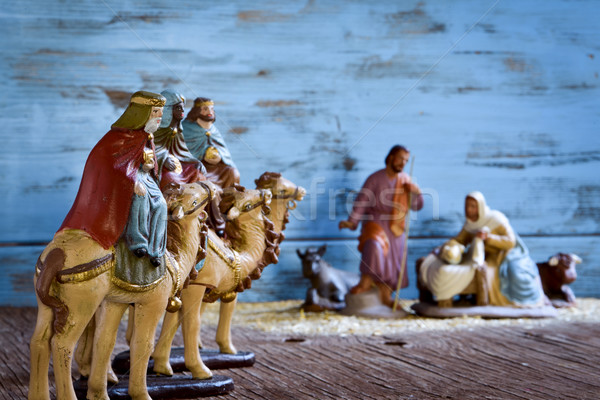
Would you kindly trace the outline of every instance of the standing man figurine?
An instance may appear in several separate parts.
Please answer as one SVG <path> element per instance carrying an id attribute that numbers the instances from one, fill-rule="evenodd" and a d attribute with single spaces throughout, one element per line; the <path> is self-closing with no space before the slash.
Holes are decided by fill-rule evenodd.
<path id="1" fill-rule="evenodd" d="M 392 307 L 393 303 L 391 296 L 397 285 L 402 265 L 406 238 L 405 231 L 405 217 L 408 213 L 409 199 L 411 200 L 410 209 L 417 211 L 423 207 L 423 198 L 419 188 L 403 170 L 411 156 L 409 150 L 403 146 L 395 145 L 389 152 L 385 160 L 386 167 L 372 174 L 368 177 L 354 202 L 353 209 L 348 219 L 339 223 L 339 229 L 349 228 L 354 231 L 362 220 L 362 227 L 358 248 L 362 254 L 360 268 L 361 278 L 358 284 L 349 290 L 351 294 L 359 294 L 369 291 L 374 284 L 379 291 L 382 304 Z M 404 265 L 402 288 L 409 286 L 406 271 L 406 265 Z"/>
<path id="2" fill-rule="evenodd" d="M 87 159 L 78 193 L 73 205 L 59 230 L 78 229 L 86 232 L 105 249 L 111 248 L 124 235 L 128 246 L 138 257 L 149 256 L 153 265 L 160 265 L 164 253 L 167 207 L 156 182 L 157 172 L 154 154 L 153 134 L 160 125 L 165 98 L 161 94 L 139 91 L 132 95 L 129 106 L 92 150 Z"/>
<path id="3" fill-rule="evenodd" d="M 232 159 L 231 155 L 221 134 L 214 124 L 216 120 L 214 109 L 214 102 L 207 98 L 199 97 L 195 99 L 194 104 L 182 124 L 184 138 L 187 145 L 192 154 L 203 163 L 206 168 L 207 172 L 206 176 L 208 180 L 218 185 L 222 188 L 226 188 L 240 183 L 240 174 Z"/>

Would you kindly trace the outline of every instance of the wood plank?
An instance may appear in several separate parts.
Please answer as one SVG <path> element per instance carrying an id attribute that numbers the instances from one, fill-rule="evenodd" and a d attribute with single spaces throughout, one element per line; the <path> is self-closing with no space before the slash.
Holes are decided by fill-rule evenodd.
<path id="1" fill-rule="evenodd" d="M 233 338 L 238 348 L 255 352 L 258 362 L 251 368 L 220 371 L 234 380 L 235 390 L 226 396 L 216 396 L 215 399 L 259 399 L 263 398 L 304 399 L 320 398 L 375 399 L 417 398 L 422 399 L 450 398 L 473 399 L 595 399 L 600 391 L 600 384 L 595 377 L 600 355 L 600 329 L 598 324 L 582 322 L 566 324 L 562 321 L 532 327 L 524 322 L 507 326 L 481 326 L 468 329 L 430 330 L 383 336 L 302 336 L 303 341 L 286 341 L 290 336 L 256 331 L 240 326 L 234 326 Z M 0 343 L 0 399 L 22 398 L 26 396 L 29 375 L 27 366 L 28 340 L 35 322 L 35 309 L 3 307 L 0 311 Z M 206 323 L 203 327 L 207 346 L 211 346 L 216 326 Z M 117 351 L 127 348 L 122 325 L 117 340 Z M 182 336 L 178 332 L 174 345 L 181 345 Z"/>
<path id="2" fill-rule="evenodd" d="M 285 240 L 282 245 L 278 264 L 268 266 L 259 280 L 253 281 L 251 289 L 239 295 L 239 300 L 245 302 L 272 301 L 290 299 L 304 299 L 310 282 L 302 276 L 301 264 L 295 249 L 303 251 L 309 247 L 318 247 L 326 243 L 328 247 L 324 259 L 339 269 L 358 273 L 360 254 L 356 248 L 357 240 L 315 240 L 309 241 Z M 600 236 L 579 236 L 577 237 L 525 237 L 524 241 L 529 248 L 532 258 L 538 262 L 546 261 L 550 256 L 560 251 L 577 253 L 584 262 L 577 267 L 578 278 L 571 286 L 577 297 L 600 297 L 600 266 L 597 261 L 600 257 Z M 36 261 L 43 249 L 41 245 L 40 246 L 0 247 L 0 305 L 26 306 L 36 306 L 33 289 L 33 272 Z M 446 239 L 417 238 L 409 241 L 408 271 L 409 287 L 401 290 L 400 298 L 413 299 L 418 297 L 414 265 L 418 258 L 424 256 L 435 247 L 443 243 Z"/>
<path id="3" fill-rule="evenodd" d="M 474 188 L 485 192 L 491 205 L 505 212 L 522 234 L 595 234 L 599 230 L 598 183 L 594 172 L 600 164 L 600 137 L 593 134 L 598 124 L 598 26 L 593 17 L 600 9 L 595 1 L 556 1 L 541 8 L 535 0 L 520 2 L 518 7 L 500 2 L 464 0 L 449 5 L 414 0 L 393 6 L 384 1 L 357 1 L 343 6 L 331 0 L 315 3 L 302 0 L 277 4 L 267 1 L 199 5 L 188 0 L 173 5 L 161 2 L 149 9 L 133 3 L 85 1 L 67 5 L 59 1 L 33 1 L 6 6 L 1 16 L 6 60 L 0 69 L 4 94 L 1 137 L 4 148 L 0 176 L 9 189 L 0 200 L 0 220 L 12 229 L 0 231 L 0 242 L 47 241 L 59 226 L 75 196 L 87 154 L 123 110 L 127 94 L 142 88 L 157 91 L 173 86 L 190 98 L 206 94 L 217 100 L 218 125 L 227 140 L 247 186 L 265 170 L 277 170 L 313 191 L 296 211 L 303 219 L 289 228 L 290 238 L 339 237 L 330 220 L 344 217 L 347 192 L 358 189 L 368 174 L 380 167 L 390 145 L 399 141 L 409 146 L 417 158 L 414 174 L 429 196 L 425 211 L 420 213 L 414 227 L 425 235 L 448 236 L 460 226 L 463 195 Z M 197 41 L 199 21 L 210 21 L 211 29 L 201 31 L 203 40 Z"/>
<path id="4" fill-rule="evenodd" d="M 456 233 L 463 222 L 463 198 L 470 190 L 482 190 L 491 206 L 506 213 L 517 232 L 525 236 L 537 261 L 563 249 L 580 254 L 586 260 L 573 287 L 578 296 L 600 296 L 599 236 L 600 232 L 600 186 L 595 172 L 600 168 L 600 136 L 595 134 L 599 123 L 598 42 L 600 28 L 593 17 L 600 12 L 599 2 L 558 0 L 540 7 L 536 0 L 521 1 L 518 7 L 505 2 L 462 0 L 448 4 L 413 0 L 393 5 L 385 1 L 360 0 L 343 5 L 331 0 L 276 3 L 265 1 L 200 4 L 187 0 L 175 4 L 160 2 L 150 8 L 134 3 L 83 1 L 71 5 L 57 0 L 8 3 L 0 16 L 5 62 L 0 67 L 2 91 L 0 179 L 6 189 L 0 199 L 0 244 L 29 244 L 49 241 L 69 209 L 76 194 L 87 154 L 123 111 L 129 95 L 140 88 L 159 92 L 168 87 L 178 89 L 189 99 L 205 94 L 216 99 L 217 125 L 223 133 L 247 187 L 265 170 L 279 171 L 308 190 L 307 198 L 297 206 L 286 233 L 300 247 L 319 237 L 330 243 L 330 256 L 341 269 L 356 270 L 355 233 L 337 230 L 337 223 L 347 216 L 353 195 L 370 173 L 382 167 L 386 151 L 397 141 L 410 147 L 415 158 L 415 177 L 425 193 L 425 209 L 412 215 L 411 233 L 420 239 L 411 244 L 409 265 L 443 239 Z M 29 275 L 39 249 L 32 245 L 22 249 L 0 249 L 0 304 L 33 305 Z M 265 276 L 241 299 L 303 298 L 306 282 L 301 278 L 291 242 L 285 243 L 280 264 L 265 271 Z M 416 297 L 412 267 L 408 271 L 412 283 L 402 296 Z M 212 26 L 199 34 L 197 26 Z"/>

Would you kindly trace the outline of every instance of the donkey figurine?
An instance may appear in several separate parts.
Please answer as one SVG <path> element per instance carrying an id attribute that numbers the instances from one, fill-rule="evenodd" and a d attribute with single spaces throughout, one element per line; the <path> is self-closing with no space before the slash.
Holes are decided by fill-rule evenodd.
<path id="1" fill-rule="evenodd" d="M 313 311 L 317 312 L 325 310 L 333 310 L 337 311 L 345 308 L 345 296 L 349 289 L 359 283 L 359 275 L 355 273 L 345 271 L 334 268 L 322 258 L 326 251 L 326 245 L 323 245 L 317 249 L 310 247 L 306 249 L 304 253 L 297 249 L 297 253 L 302 261 L 303 276 L 311 280 L 311 288 L 307 289 L 306 300 L 302 307 L 308 311 Z"/>

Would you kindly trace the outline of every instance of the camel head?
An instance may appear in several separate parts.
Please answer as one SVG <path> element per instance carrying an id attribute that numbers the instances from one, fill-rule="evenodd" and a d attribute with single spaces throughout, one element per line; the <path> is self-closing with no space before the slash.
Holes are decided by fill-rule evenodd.
<path id="1" fill-rule="evenodd" d="M 271 203 L 272 195 L 270 191 L 262 189 L 246 189 L 238 184 L 233 187 L 230 187 L 223 190 L 221 202 L 219 205 L 220 210 L 229 221 L 240 218 L 246 214 L 250 217 L 254 217 Z"/>
<path id="2" fill-rule="evenodd" d="M 175 183 L 169 184 L 163 193 L 169 210 L 169 217 L 171 220 L 178 221 L 188 216 L 196 217 L 204 213 L 203 219 L 207 218 L 204 209 L 208 202 L 214 198 L 216 191 L 215 185 L 208 181 L 199 182 L 182 185 Z"/>
<path id="3" fill-rule="evenodd" d="M 297 185 L 285 178 L 280 173 L 268 172 L 264 172 L 255 182 L 257 189 L 268 189 L 273 194 L 273 199 L 278 200 L 287 201 L 286 207 L 291 210 L 296 209 L 296 201 L 302 201 L 307 191 L 302 187 Z"/>

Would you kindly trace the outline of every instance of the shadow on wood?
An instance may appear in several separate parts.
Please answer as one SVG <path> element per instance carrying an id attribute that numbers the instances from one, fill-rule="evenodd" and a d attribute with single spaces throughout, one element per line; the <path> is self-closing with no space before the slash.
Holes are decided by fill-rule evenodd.
<path id="1" fill-rule="evenodd" d="M 202 360 L 207 367 L 211 369 L 223 369 L 249 367 L 255 363 L 255 353 L 239 351 L 235 354 L 231 354 L 221 353 L 217 350 L 212 350 L 202 349 L 200 353 Z M 171 349 L 170 364 L 174 372 L 179 372 L 186 371 L 184 356 L 184 347 L 174 347 Z M 128 374 L 130 366 L 130 355 L 129 351 L 123 351 L 114 358 L 112 365 L 115 372 L 119 374 Z M 154 361 L 151 359 L 148 365 L 148 373 L 152 375 Z"/>

